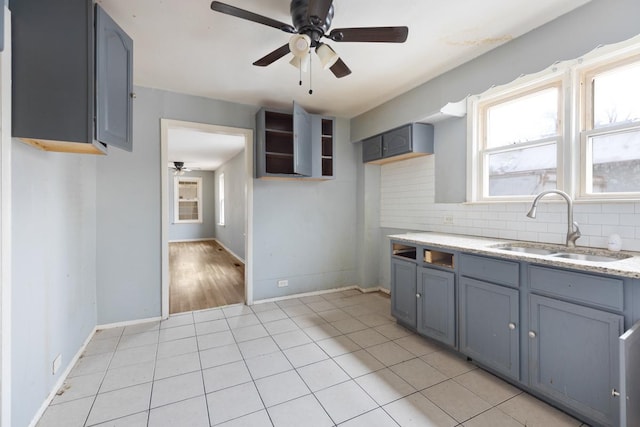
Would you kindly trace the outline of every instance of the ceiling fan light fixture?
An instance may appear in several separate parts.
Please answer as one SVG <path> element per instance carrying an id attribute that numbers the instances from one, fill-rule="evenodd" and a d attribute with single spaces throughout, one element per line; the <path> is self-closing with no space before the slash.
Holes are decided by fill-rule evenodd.
<path id="1" fill-rule="evenodd" d="M 309 67 L 310 60 L 309 55 L 306 55 L 302 56 L 293 56 L 289 63 L 293 66 L 299 69 L 303 72 L 307 72 Z"/>
<path id="2" fill-rule="evenodd" d="M 311 46 L 311 39 L 308 35 L 304 34 L 296 34 L 291 37 L 289 43 L 289 48 L 293 55 L 300 58 L 307 55 Z"/>
<path id="3" fill-rule="evenodd" d="M 339 57 L 335 51 L 329 46 L 321 42 L 316 49 L 316 52 L 319 58 L 322 65 L 323 69 L 328 69 L 334 65 L 338 61 Z"/>

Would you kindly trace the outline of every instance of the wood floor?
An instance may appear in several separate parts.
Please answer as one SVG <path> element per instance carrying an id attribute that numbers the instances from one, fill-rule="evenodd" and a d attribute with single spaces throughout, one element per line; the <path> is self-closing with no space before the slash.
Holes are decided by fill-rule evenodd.
<path id="1" fill-rule="evenodd" d="M 244 264 L 234 257 L 215 241 L 202 241 L 200 242 L 183 242 L 169 243 L 170 302 L 170 314 L 209 308 L 244 302 Z"/>

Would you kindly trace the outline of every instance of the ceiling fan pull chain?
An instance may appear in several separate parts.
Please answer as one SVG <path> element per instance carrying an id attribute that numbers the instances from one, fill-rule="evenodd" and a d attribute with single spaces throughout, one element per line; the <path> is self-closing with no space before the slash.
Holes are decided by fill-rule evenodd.
<path id="1" fill-rule="evenodd" d="M 313 94 L 312 85 L 312 60 L 311 49 L 309 52 L 309 84 L 310 82 L 309 89 L 309 95 L 311 95 Z"/>

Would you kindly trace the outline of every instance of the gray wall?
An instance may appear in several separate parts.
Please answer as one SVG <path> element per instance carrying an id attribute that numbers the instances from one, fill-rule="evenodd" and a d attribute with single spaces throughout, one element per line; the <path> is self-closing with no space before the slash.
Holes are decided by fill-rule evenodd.
<path id="1" fill-rule="evenodd" d="M 12 387 L 11 391 L 13 426 L 27 426 L 96 324 L 96 160 L 94 156 L 52 153 L 38 150 L 13 139 L 12 144 L 12 294 L 11 298 L 12 316 Z M 62 366 L 55 376 L 51 373 L 53 359 L 62 353 Z"/>
<path id="2" fill-rule="evenodd" d="M 215 205 L 216 197 L 216 187 L 214 171 L 197 171 L 185 172 L 184 177 L 202 177 L 202 211 L 203 223 L 174 223 L 174 184 L 175 176 L 170 168 L 168 178 L 169 206 L 169 241 L 178 241 L 204 239 L 211 239 L 215 237 L 216 209 Z"/>
<path id="3" fill-rule="evenodd" d="M 135 87 L 137 97 L 134 103 L 134 149 L 132 154 L 113 148 L 108 156 L 97 159 L 98 228 L 97 233 L 97 302 L 98 323 L 103 324 L 161 316 L 161 200 L 160 119 L 165 118 L 243 128 L 254 128 L 255 107 L 140 87 Z"/>
<path id="4" fill-rule="evenodd" d="M 452 70 L 390 101 L 351 120 L 351 141 L 359 141 L 367 137 L 409 122 L 418 121 L 436 112 L 448 102 L 458 101 L 470 94 L 479 94 L 492 86 L 510 82 L 520 75 L 541 71 L 557 61 L 576 58 L 600 45 L 625 40 L 640 33 L 640 2 L 636 0 L 593 0 L 584 6 Z"/>
<path id="5" fill-rule="evenodd" d="M 448 102 L 457 101 L 470 94 L 481 93 L 492 86 L 507 83 L 521 75 L 541 71 L 556 61 L 576 58 L 592 50 L 599 45 L 619 42 L 640 34 L 640 3 L 636 0 L 594 0 L 584 6 L 448 72 L 386 103 L 351 120 L 351 141 L 358 141 L 369 136 L 408 122 L 420 120 L 436 111 Z M 450 119 L 435 124 L 435 203 L 453 203 L 465 201 L 466 196 L 466 153 L 467 119 Z M 385 235 L 406 232 L 398 229 L 381 229 L 379 263 L 382 267 L 379 281 L 383 287 L 389 288 L 389 240 Z M 365 194 L 370 194 L 376 190 L 375 183 L 371 182 L 372 188 L 364 188 Z"/>
<path id="6" fill-rule="evenodd" d="M 218 190 L 218 180 L 221 173 L 224 173 L 225 193 L 225 225 L 223 226 L 218 224 L 218 196 L 215 197 L 215 208 L 216 212 L 215 227 L 215 231 L 216 239 L 237 256 L 244 260 L 245 258 L 245 235 L 246 213 L 246 172 L 245 151 L 243 150 L 238 154 L 221 166 L 215 172 L 215 189 Z"/>
<path id="7" fill-rule="evenodd" d="M 254 181 L 254 296 L 256 300 L 303 292 L 316 291 L 358 284 L 357 259 L 357 166 L 360 159 L 358 146 L 349 143 L 349 122 L 345 119 L 337 119 L 335 129 L 335 179 L 327 181 Z M 277 288 L 277 279 L 289 279 L 289 287 Z"/>

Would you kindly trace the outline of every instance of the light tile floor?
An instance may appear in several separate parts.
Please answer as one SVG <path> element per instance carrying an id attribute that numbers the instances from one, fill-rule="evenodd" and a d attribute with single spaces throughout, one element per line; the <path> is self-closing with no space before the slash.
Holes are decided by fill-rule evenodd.
<path id="1" fill-rule="evenodd" d="M 38 427 L 110 426 L 114 427 L 261 426 L 313 426 L 383 427 L 388 426 L 543 427 L 582 426 L 580 422 L 500 380 L 444 348 L 397 325 L 390 315 L 390 300 L 382 294 L 365 294 L 352 290 L 256 305 L 252 307 L 240 305 L 176 315 L 164 321 L 98 331 L 39 422 Z"/>

